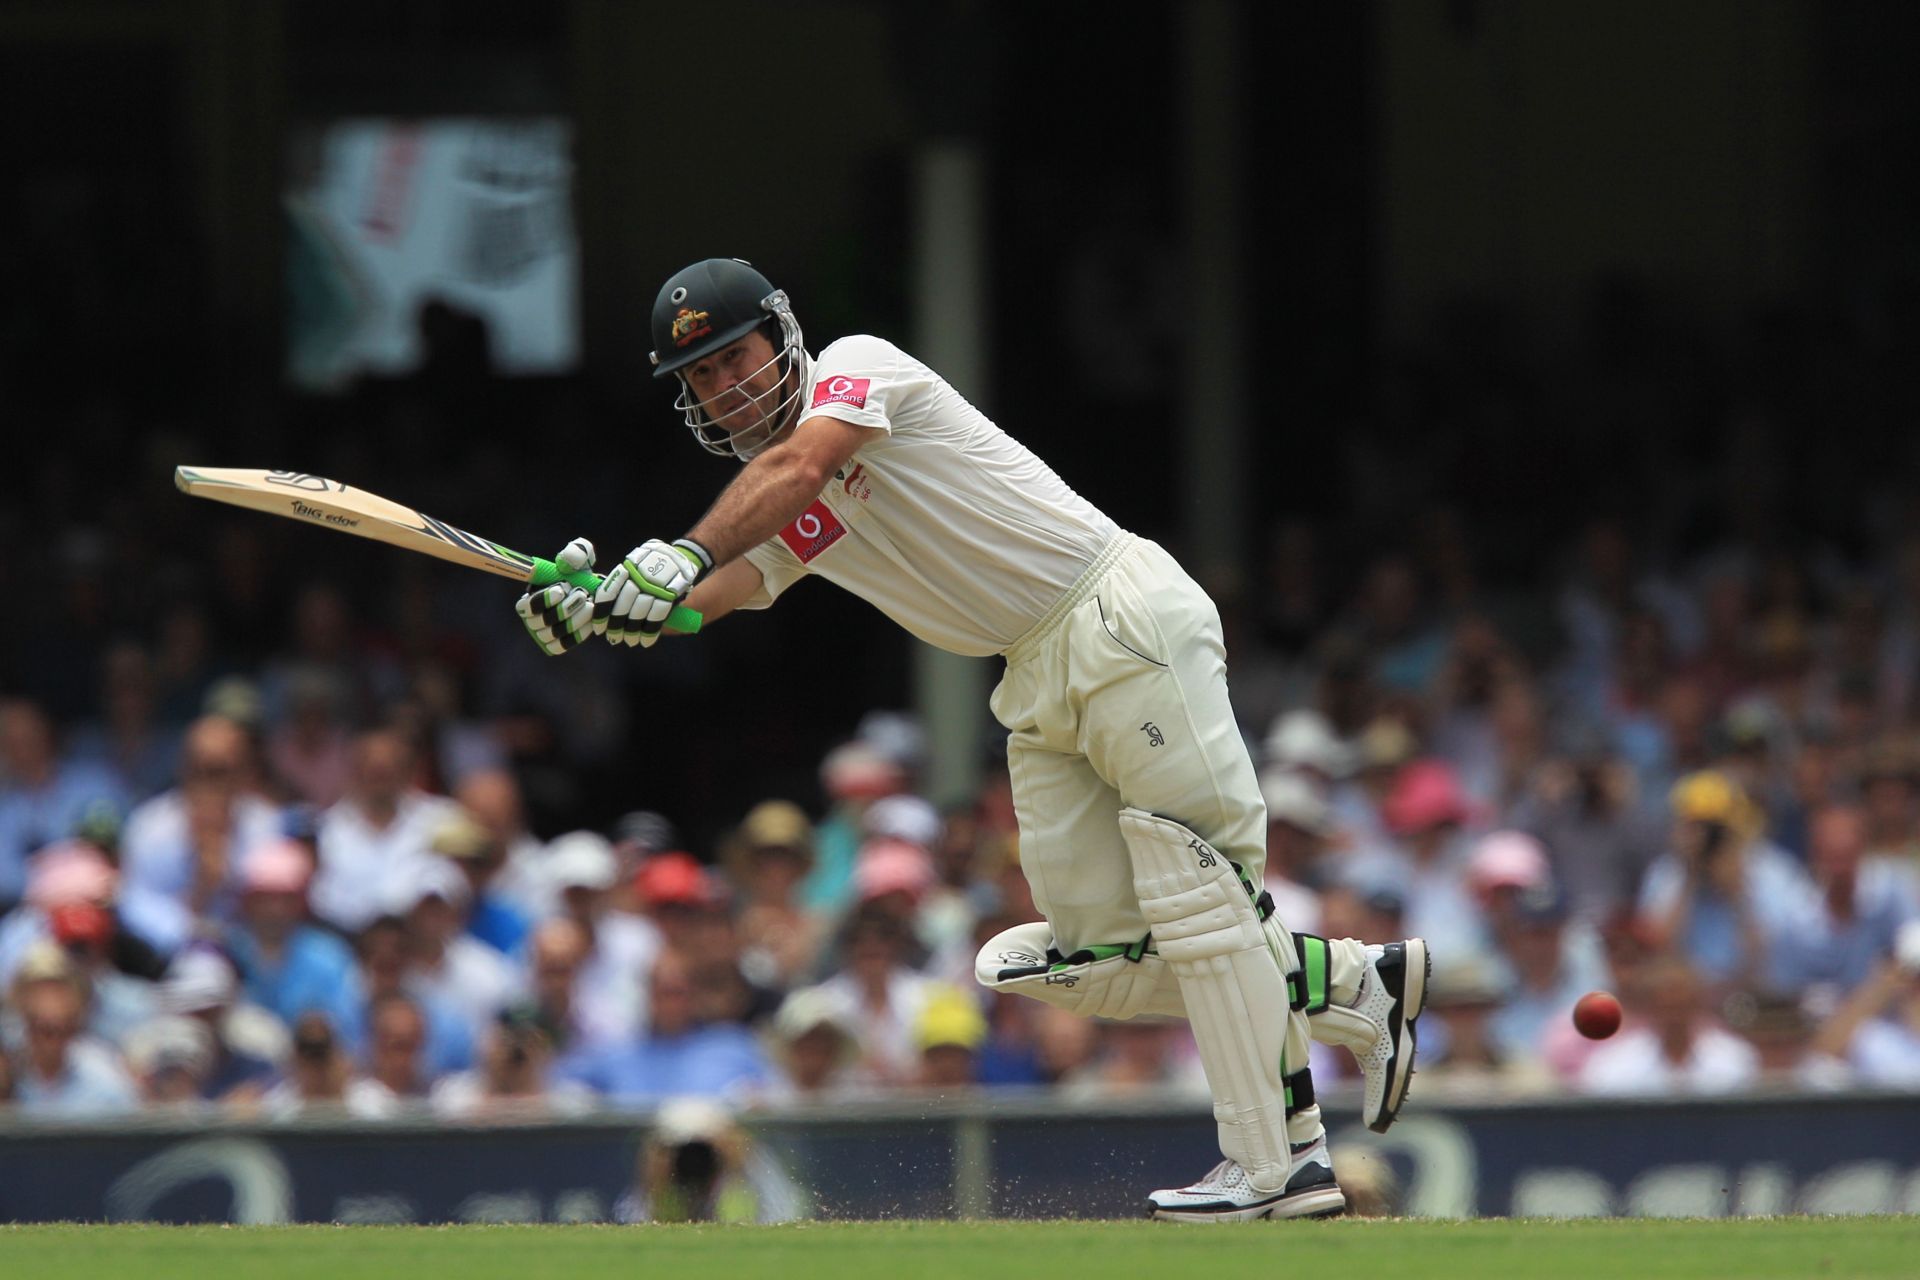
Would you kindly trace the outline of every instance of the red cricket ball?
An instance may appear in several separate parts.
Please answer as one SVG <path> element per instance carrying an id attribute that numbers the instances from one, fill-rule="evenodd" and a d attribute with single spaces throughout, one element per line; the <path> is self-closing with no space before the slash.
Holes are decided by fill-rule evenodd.
<path id="1" fill-rule="evenodd" d="M 1572 1018 L 1575 1026 L 1581 1035 L 1596 1040 L 1608 1038 L 1618 1030 L 1622 1020 L 1622 1007 L 1617 997 L 1607 991 L 1594 991 L 1580 998 L 1573 1007 Z"/>

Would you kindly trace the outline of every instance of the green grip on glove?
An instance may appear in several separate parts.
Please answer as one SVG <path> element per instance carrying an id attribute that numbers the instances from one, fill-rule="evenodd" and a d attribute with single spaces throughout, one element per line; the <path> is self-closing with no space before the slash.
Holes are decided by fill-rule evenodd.
<path id="1" fill-rule="evenodd" d="M 567 575 L 553 561 L 537 557 L 531 557 L 534 567 L 528 579 L 529 587 L 536 590 L 560 582 L 592 592 L 598 589 L 603 577 L 590 569 Z M 695 634 L 702 628 L 703 618 L 699 612 L 680 604 L 674 608 L 667 619 L 665 626 L 683 634 Z"/>

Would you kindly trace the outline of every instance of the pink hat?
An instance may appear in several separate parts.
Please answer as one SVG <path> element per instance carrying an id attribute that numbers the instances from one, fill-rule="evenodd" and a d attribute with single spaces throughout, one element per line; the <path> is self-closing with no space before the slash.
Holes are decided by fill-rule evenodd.
<path id="1" fill-rule="evenodd" d="M 859 900 L 864 901 L 894 892 L 906 892 L 917 898 L 935 883 L 936 875 L 931 858 L 923 848 L 903 840 L 883 838 L 870 841 L 861 848 L 854 874 L 854 886 Z"/>
<path id="2" fill-rule="evenodd" d="M 273 840 L 251 850 L 242 861 L 241 876 L 243 889 L 248 892 L 273 893 L 300 893 L 306 889 L 313 872 L 311 859 L 305 847 L 291 840 Z"/>
<path id="3" fill-rule="evenodd" d="M 47 912 L 65 903 L 82 902 L 105 904 L 113 898 L 118 876 L 105 855 L 94 846 L 77 840 L 66 840 L 43 848 L 32 858 L 25 898 L 31 904 Z"/>
<path id="4" fill-rule="evenodd" d="M 1477 892 L 1485 893 L 1497 888 L 1509 887 L 1524 889 L 1543 887 L 1551 883 L 1551 869 L 1541 842 L 1524 832 L 1505 830 L 1491 833 L 1476 843 L 1468 868 L 1468 878 Z"/>
<path id="5" fill-rule="evenodd" d="M 1427 759 L 1411 762 L 1401 769 L 1382 805 L 1382 817 L 1389 830 L 1399 835 L 1412 835 L 1445 824 L 1465 824 L 1476 816 L 1476 808 L 1461 789 L 1454 770 L 1442 761 Z"/>

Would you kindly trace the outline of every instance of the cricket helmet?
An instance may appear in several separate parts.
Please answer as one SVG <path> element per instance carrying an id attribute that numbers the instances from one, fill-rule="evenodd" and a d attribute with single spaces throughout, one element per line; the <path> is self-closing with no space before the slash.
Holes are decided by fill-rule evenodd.
<path id="1" fill-rule="evenodd" d="M 745 260 L 713 257 L 682 269 L 662 286 L 651 313 L 654 377 L 675 376 L 682 387 L 675 404 L 703 447 L 717 454 L 748 459 L 764 447 L 786 427 L 804 391 L 806 355 L 801 332 L 785 294 Z M 694 395 L 684 370 L 763 327 L 775 351 L 771 360 L 746 376 L 750 379 L 777 365 L 781 378 L 774 388 L 760 395 L 743 395 L 721 412 L 713 413 Z"/>

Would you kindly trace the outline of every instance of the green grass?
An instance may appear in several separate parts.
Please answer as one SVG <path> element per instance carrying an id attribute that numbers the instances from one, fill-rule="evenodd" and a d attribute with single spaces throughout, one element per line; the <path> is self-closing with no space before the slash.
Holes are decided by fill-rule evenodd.
<path id="1" fill-rule="evenodd" d="M 1508 1276 L 1576 1280 L 1591 1277 L 1817 1280 L 1828 1277 L 1912 1277 L 1920 1273 L 1920 1219 L 1903 1217 L 1700 1221 L 1344 1221 L 1197 1227 L 1131 1222 L 809 1224 L 766 1228 L 549 1226 L 325 1227 L 0 1226 L 0 1276 L 57 1280 L 280 1280 L 396 1277 L 400 1280 L 557 1280 L 689 1276 L 723 1280 L 937 1280 L 944 1277 L 1068 1280 L 1253 1277 L 1305 1280 L 1317 1275 L 1405 1280 L 1487 1280 Z"/>

